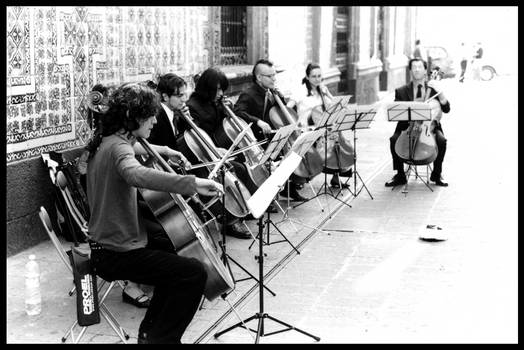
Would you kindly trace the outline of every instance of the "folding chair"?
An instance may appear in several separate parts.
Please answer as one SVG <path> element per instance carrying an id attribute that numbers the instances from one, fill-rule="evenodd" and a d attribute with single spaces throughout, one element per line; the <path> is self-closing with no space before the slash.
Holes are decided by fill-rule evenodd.
<path id="1" fill-rule="evenodd" d="M 103 293 L 102 297 L 99 300 L 100 313 L 119 337 L 123 343 L 127 343 L 129 336 L 125 329 L 121 326 L 114 315 L 105 304 L 105 301 L 109 293 L 118 281 L 107 281 L 100 278 L 101 282 L 98 287 L 98 292 L 99 296 Z M 39 215 L 44 227 L 57 251 L 59 256 L 71 273 L 74 273 L 69 258 L 68 253 L 64 248 L 62 244 L 56 235 L 53 228 L 48 214 L 43 205 L 40 209 Z M 75 321 L 64 335 L 61 340 L 64 343 L 70 335 L 73 342 L 78 343 L 87 330 L 88 326 L 83 326 L 76 338 L 74 332 L 76 326 L 78 325 L 78 320 Z M 69 293 L 70 296 L 74 294 L 75 287 Z M 109 284 L 105 289 L 103 288 L 109 282 Z"/>
<path id="2" fill-rule="evenodd" d="M 408 185 L 410 176 L 414 176 L 416 180 L 416 178 L 420 179 L 426 186 L 428 188 L 433 192 L 433 190 L 429 183 L 430 175 L 432 169 L 430 164 L 421 165 L 417 165 L 411 162 L 404 162 L 408 166 L 405 172 L 407 181 L 403 188 L 402 193 L 407 194 L 408 192 Z M 418 172 L 418 167 L 425 167 L 425 175 Z"/>
<path id="3" fill-rule="evenodd" d="M 55 184 L 59 189 L 63 197 L 67 207 L 69 213 L 78 226 L 81 231 L 86 237 L 86 238 L 90 238 L 88 232 L 88 223 L 77 206 L 72 196 L 71 192 L 69 188 L 69 183 L 66 177 L 60 169 L 56 174 L 56 182 Z"/>

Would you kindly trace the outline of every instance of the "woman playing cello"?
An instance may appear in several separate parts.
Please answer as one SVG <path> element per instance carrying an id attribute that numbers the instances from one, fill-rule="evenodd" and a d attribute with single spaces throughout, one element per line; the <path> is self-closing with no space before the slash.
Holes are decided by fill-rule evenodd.
<path id="1" fill-rule="evenodd" d="M 87 191 L 90 209 L 89 230 L 91 237 L 91 261 L 98 276 L 107 280 L 129 279 L 136 282 L 155 286 L 149 307 L 139 327 L 138 334 L 138 343 L 180 343 L 182 335 L 194 316 L 202 297 L 207 278 L 207 273 L 202 263 L 196 259 L 179 256 L 173 251 L 154 250 L 148 247 L 148 238 L 137 209 L 137 188 L 142 188 L 191 195 L 196 192 L 206 195 L 212 195 L 222 190 L 222 185 L 211 180 L 179 175 L 145 167 L 136 159 L 133 146 L 139 138 L 147 138 L 156 120 L 155 114 L 159 103 L 157 95 L 154 90 L 136 83 L 119 86 L 112 95 L 107 112 L 102 116 L 100 130 L 86 147 L 90 153 L 87 168 Z"/>
<path id="2" fill-rule="evenodd" d="M 296 107 L 298 118 L 299 126 L 305 127 L 309 125 L 315 125 L 319 120 L 322 113 L 333 100 L 333 96 L 322 82 L 322 72 L 320 66 L 310 62 L 306 68 L 306 75 L 301 82 L 306 86 L 306 94 L 298 94 L 290 98 L 287 106 L 292 108 Z M 339 173 L 343 176 L 352 177 L 352 171 L 351 167 L 354 163 L 353 154 L 353 147 L 347 133 L 343 131 L 329 136 L 326 153 L 325 150 L 319 150 L 320 155 L 324 158 L 327 153 L 326 165 L 323 171 L 329 173 L 333 173 L 330 183 L 332 187 L 339 188 L 341 184 L 339 177 Z M 323 137 L 318 142 L 324 142 Z M 348 185 L 342 184 L 345 188 Z"/>

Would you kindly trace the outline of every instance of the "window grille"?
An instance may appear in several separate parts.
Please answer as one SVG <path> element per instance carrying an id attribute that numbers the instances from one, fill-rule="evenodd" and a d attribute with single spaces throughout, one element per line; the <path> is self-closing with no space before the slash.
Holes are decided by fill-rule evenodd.
<path id="1" fill-rule="evenodd" d="M 246 28 L 247 11 L 245 6 L 224 6 L 220 8 L 221 20 L 221 37 L 220 60 L 220 65 L 230 65 L 247 64 L 247 59 Z"/>

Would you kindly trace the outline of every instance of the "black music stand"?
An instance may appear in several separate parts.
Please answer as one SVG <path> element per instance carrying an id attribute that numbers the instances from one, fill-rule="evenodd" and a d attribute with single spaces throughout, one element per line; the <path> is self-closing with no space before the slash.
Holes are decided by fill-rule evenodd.
<path id="1" fill-rule="evenodd" d="M 372 201 L 373 197 L 359 173 L 357 169 L 356 140 L 356 129 L 368 129 L 377 112 L 377 106 L 369 105 L 365 105 L 359 106 L 355 105 L 353 106 L 347 107 L 346 112 L 347 114 L 335 124 L 332 130 L 334 132 L 338 131 L 353 130 L 353 143 L 354 147 L 353 158 L 354 162 L 353 167 L 353 176 L 354 184 L 353 191 L 349 190 L 356 198 L 364 188 L 365 188 Z M 357 188 L 357 178 L 359 179 L 362 185 L 359 190 Z M 346 185 L 351 179 L 347 179 L 345 183 Z"/>
<path id="2" fill-rule="evenodd" d="M 411 101 L 397 101 L 389 103 L 386 107 L 388 117 L 388 121 L 406 121 L 410 122 L 415 121 L 432 121 L 431 108 L 427 102 Z M 408 177 L 412 170 L 415 174 L 415 178 L 418 178 L 433 192 L 426 175 L 425 180 L 420 176 L 416 168 L 416 165 L 413 158 L 413 148 L 410 144 L 409 151 L 408 167 L 407 171 Z M 407 181 L 403 190 L 404 195 L 407 193 Z M 411 133 L 409 133 L 409 139 L 411 139 Z M 411 132 L 411 128 L 410 130 L 407 132 Z"/>
<path id="3" fill-rule="evenodd" d="M 282 149 L 283 149 L 292 133 L 297 129 L 296 125 L 290 124 L 279 129 L 272 139 L 269 143 L 261 159 L 261 164 L 265 163 L 271 178 L 271 162 L 275 160 L 279 155 Z M 270 233 L 268 228 L 265 244 L 265 245 L 269 245 L 287 241 L 296 252 L 300 254 L 298 250 L 289 240 L 272 220 L 271 221 L 268 216 L 268 227 L 270 223 L 275 229 L 284 239 L 272 242 L 270 242 Z M 269 178 L 258 188 L 257 193 L 262 188 L 268 188 L 266 183 L 269 179 Z M 255 243 L 255 239 L 249 247 L 250 248 Z M 274 197 L 278 196 L 277 192 Z"/>
<path id="4" fill-rule="evenodd" d="M 224 264 L 228 269 L 231 275 L 233 275 L 229 261 L 231 261 L 248 275 L 249 277 L 238 279 L 233 279 L 235 283 L 251 279 L 253 279 L 258 282 L 257 278 L 252 274 L 238 262 L 231 257 L 227 252 L 226 247 L 226 228 L 227 224 L 225 199 L 227 198 L 223 195 L 221 208 L 222 220 L 221 235 L 222 239 L 219 243 L 222 253 L 221 259 L 223 260 Z M 215 174 L 220 174 L 220 178 L 224 189 L 225 187 L 225 172 L 224 166 L 225 162 L 230 156 L 237 145 L 249 129 L 251 125 L 251 122 L 235 139 L 233 143 L 221 159 L 216 163 L 214 169 L 209 173 L 209 178 L 213 178 Z M 273 296 L 276 296 L 275 292 L 264 286 Z M 239 191 L 242 200 L 247 208 L 247 204 L 240 191 Z M 226 300 L 227 293 L 221 297 Z"/>
<path id="5" fill-rule="evenodd" d="M 337 197 L 327 184 L 327 172 L 325 171 L 327 168 L 327 144 L 328 132 L 331 133 L 333 128 L 340 118 L 345 115 L 345 107 L 349 102 L 351 95 L 339 97 L 337 101 L 328 107 L 322 114 L 316 130 L 322 130 L 324 135 L 323 136 L 325 144 L 324 150 L 325 154 L 324 165 L 324 182 L 316 194 L 316 195 L 310 198 L 306 201 L 298 204 L 292 208 L 296 208 L 310 200 L 318 197 L 322 195 L 328 195 L 350 207 L 352 206 L 338 198 Z M 321 211 L 324 211 L 323 207 Z"/>
<path id="6" fill-rule="evenodd" d="M 263 247 L 264 243 L 262 238 L 265 225 L 269 236 L 270 213 L 267 209 L 269 205 L 274 199 L 287 179 L 300 163 L 302 158 L 293 152 L 283 161 L 277 169 L 262 185 L 248 201 L 248 206 L 253 217 L 258 218 L 259 234 L 258 233 L 259 249 L 258 263 L 259 265 L 259 312 L 242 321 L 235 324 L 222 331 L 215 333 L 214 337 L 217 338 L 221 335 L 237 327 L 241 327 L 256 333 L 255 343 L 258 344 L 260 337 L 267 336 L 291 330 L 297 331 L 319 341 L 319 337 L 315 336 L 293 326 L 269 315 L 268 313 L 264 312 L 264 298 L 263 291 L 264 285 L 263 280 L 264 276 L 263 267 L 263 256 L 264 258 Z M 264 319 L 268 318 L 288 328 L 283 329 L 265 334 L 264 325 Z M 248 327 L 244 324 L 254 319 L 258 319 L 258 325 L 256 330 Z M 267 218 L 265 222 L 263 221 L 264 213 L 267 213 Z"/>

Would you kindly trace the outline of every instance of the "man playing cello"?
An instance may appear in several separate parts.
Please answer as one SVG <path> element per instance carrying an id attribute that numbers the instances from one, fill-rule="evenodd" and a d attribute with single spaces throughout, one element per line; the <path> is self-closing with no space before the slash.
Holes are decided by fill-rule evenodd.
<path id="1" fill-rule="evenodd" d="M 409 67 L 412 79 L 410 83 L 395 90 L 395 101 L 424 101 L 424 96 L 430 98 L 437 95 L 434 99 L 438 101 L 441 111 L 447 114 L 450 110 L 450 103 L 444 95 L 437 80 L 426 81 L 426 75 L 427 67 L 426 62 L 419 58 L 414 58 L 409 61 Z M 402 131 L 406 130 L 409 126 L 409 121 L 398 121 L 394 134 L 390 138 L 390 147 L 393 163 L 393 168 L 398 173 L 384 186 L 391 187 L 406 184 L 407 182 L 402 159 L 398 156 L 395 150 L 395 145 Z M 433 170 L 429 179 L 439 186 L 448 186 L 448 183 L 444 182 L 441 175 L 442 171 L 442 165 L 446 149 L 447 140 L 444 136 L 440 121 L 434 120 L 434 130 L 438 152 L 437 156 L 433 164 Z"/>

